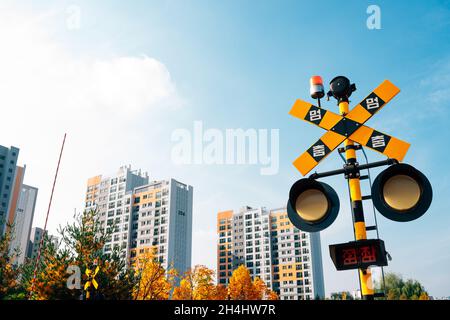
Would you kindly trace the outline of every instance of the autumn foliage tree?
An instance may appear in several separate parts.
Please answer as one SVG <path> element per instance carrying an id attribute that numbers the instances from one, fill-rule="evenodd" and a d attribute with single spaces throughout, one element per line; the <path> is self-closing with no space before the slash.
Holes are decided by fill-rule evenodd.
<path id="1" fill-rule="evenodd" d="M 126 260 L 121 255 L 120 248 L 114 248 L 107 255 L 103 250 L 106 241 L 111 235 L 113 226 L 103 229 L 100 225 L 97 212 L 90 210 L 74 216 L 74 222 L 59 229 L 59 233 L 61 237 L 61 243 L 59 249 L 49 242 L 43 246 L 37 274 L 33 289 L 33 299 L 79 299 L 83 292 L 83 287 L 87 280 L 86 269 L 94 270 L 97 265 L 100 270 L 95 279 L 99 285 L 98 289 L 94 291 L 93 298 L 110 299 L 131 299 L 136 282 L 134 271 L 127 267 Z M 67 286 L 67 269 L 70 265 L 74 265 L 80 268 L 82 278 L 81 289 L 69 290 Z M 24 284 L 30 292 L 32 285 L 31 279 L 24 279 Z M 34 262 L 30 262 L 34 268 Z"/>
<path id="2" fill-rule="evenodd" d="M 133 299 L 138 300 L 167 300 L 169 297 L 173 282 L 176 275 L 173 269 L 166 272 L 166 271 L 158 260 L 154 258 L 154 253 L 149 250 L 138 256 L 135 263 L 134 267 L 137 273 L 138 282 L 133 293 Z"/>
<path id="3" fill-rule="evenodd" d="M 277 300 L 278 298 L 275 292 L 269 289 L 264 282 L 257 276 L 253 282 L 249 271 L 243 264 L 234 271 L 230 279 L 229 284 L 228 290 L 229 294 L 229 299 L 234 300 L 259 300 L 264 299 Z"/>
<path id="4" fill-rule="evenodd" d="M 4 234 L 5 235 L 0 235 L 0 299 L 5 299 L 17 293 L 19 284 L 18 282 L 19 268 L 13 263 L 16 252 L 10 252 L 10 244 L 13 237 L 11 229 L 8 225 Z"/>
<path id="5" fill-rule="evenodd" d="M 228 289 L 226 286 L 219 284 L 215 286 L 214 292 L 215 290 L 213 300 L 227 300 L 228 298 Z"/>
<path id="6" fill-rule="evenodd" d="M 214 271 L 202 265 L 197 265 L 193 269 L 189 269 L 184 275 L 180 282 L 179 286 L 174 289 L 173 298 L 175 300 L 214 300 L 216 292 L 218 292 L 214 283 Z"/>

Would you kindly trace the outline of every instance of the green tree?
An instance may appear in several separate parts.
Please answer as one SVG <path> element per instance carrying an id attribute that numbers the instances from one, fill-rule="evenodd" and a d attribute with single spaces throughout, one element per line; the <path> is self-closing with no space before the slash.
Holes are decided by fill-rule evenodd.
<path id="1" fill-rule="evenodd" d="M 419 300 L 417 299 L 425 300 L 429 299 L 428 294 L 423 286 L 416 280 L 409 279 L 405 281 L 400 274 L 392 273 L 386 273 L 385 278 L 385 288 L 386 296 L 387 300 Z M 384 289 L 380 283 L 375 283 L 375 288 L 380 290 Z"/>
<path id="2" fill-rule="evenodd" d="M 354 298 L 352 294 L 348 291 L 344 291 L 340 292 L 337 292 L 331 293 L 331 300 L 354 300 Z"/>
<path id="3" fill-rule="evenodd" d="M 58 229 L 61 237 L 61 244 L 57 247 L 50 241 L 46 240 L 41 252 L 41 257 L 35 282 L 32 299 L 78 299 L 84 292 L 83 288 L 88 278 L 85 270 L 94 270 L 98 265 L 99 271 L 95 278 L 98 284 L 98 289 L 93 291 L 92 299 L 130 299 L 137 282 L 133 268 L 127 268 L 126 258 L 122 256 L 120 248 L 114 247 L 108 255 L 103 250 L 105 243 L 111 236 L 114 225 L 108 226 L 105 231 L 100 225 L 97 211 L 90 210 L 74 216 L 74 222 Z M 67 270 L 70 265 L 79 266 L 81 273 L 81 289 L 68 290 L 67 285 Z M 25 275 L 22 286 L 30 290 L 32 286 L 32 274 L 29 270 L 34 269 L 34 261 L 30 261 L 23 269 Z"/>

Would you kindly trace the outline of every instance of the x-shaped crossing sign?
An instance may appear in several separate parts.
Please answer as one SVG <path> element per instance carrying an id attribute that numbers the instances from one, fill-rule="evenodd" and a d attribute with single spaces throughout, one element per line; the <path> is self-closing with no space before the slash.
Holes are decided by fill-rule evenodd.
<path id="1" fill-rule="evenodd" d="M 85 283 L 84 290 L 87 290 L 92 284 L 96 290 L 98 288 L 98 284 L 96 280 L 95 281 L 95 276 L 96 276 L 100 269 L 98 265 L 95 270 L 96 271 L 93 271 L 87 268 L 85 272 L 88 278 L 88 281 Z"/>
<path id="2" fill-rule="evenodd" d="M 304 175 L 308 174 L 312 169 L 342 143 L 347 139 L 349 139 L 383 154 L 390 158 L 402 161 L 410 145 L 410 144 L 394 137 L 383 133 L 364 125 L 365 122 L 375 114 L 393 98 L 401 90 L 389 81 L 387 79 L 381 84 L 347 114 L 339 115 L 330 111 L 318 107 L 299 99 L 295 102 L 289 114 L 318 126 L 328 131 L 305 152 L 293 162 L 294 166 Z"/>

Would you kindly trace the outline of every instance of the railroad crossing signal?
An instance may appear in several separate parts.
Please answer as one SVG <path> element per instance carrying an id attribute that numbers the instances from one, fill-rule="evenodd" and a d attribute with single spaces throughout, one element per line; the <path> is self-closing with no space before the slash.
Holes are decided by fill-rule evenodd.
<path id="1" fill-rule="evenodd" d="M 100 269 L 98 265 L 95 269 L 95 271 L 93 271 L 87 268 L 86 269 L 85 273 L 88 278 L 88 282 L 87 280 L 84 287 L 84 289 L 86 292 L 86 299 L 89 299 L 90 297 L 90 293 L 91 285 L 96 289 L 98 288 L 98 284 L 96 280 L 95 281 L 95 276 L 96 276 Z"/>
<path id="2" fill-rule="evenodd" d="M 386 251 L 385 250 L 384 241 L 379 239 L 371 239 L 369 240 L 351 241 L 351 242 L 340 244 L 330 245 L 330 255 L 334 263 L 337 270 L 346 270 L 363 268 L 367 268 L 371 266 L 388 266 Z"/>
<path id="3" fill-rule="evenodd" d="M 316 173 L 295 182 L 290 189 L 287 210 L 291 223 L 299 229 L 308 232 L 318 232 L 330 226 L 338 215 L 340 203 L 336 192 L 328 185 L 315 179 L 340 174 L 344 174 L 348 182 L 354 226 L 355 241 L 340 244 L 330 245 L 330 255 L 338 270 L 359 269 L 361 289 L 364 299 L 373 299 L 375 295 L 372 285 L 370 266 L 374 265 L 383 266 L 387 265 L 387 253 L 384 247 L 384 242 L 378 238 L 367 240 L 367 230 L 377 230 L 377 226 L 366 227 L 362 202 L 369 199 L 373 199 L 373 204 L 382 215 L 391 220 L 403 222 L 417 219 L 427 211 L 432 201 L 432 188 L 427 178 L 419 171 L 413 167 L 399 162 L 403 160 L 410 146 L 408 143 L 369 127 L 364 124 L 399 93 L 399 89 L 387 79 L 350 111 L 348 106 L 350 94 L 357 89 L 347 78 L 342 76 L 334 78 L 330 83 L 330 91 L 326 94 L 337 99 L 339 107 L 340 115 L 321 108 L 320 99 L 324 96 L 323 83 L 321 77 L 316 76 L 311 78 L 310 96 L 318 100 L 318 107 L 299 99 L 295 102 L 289 114 L 327 130 L 323 136 L 292 163 L 305 176 L 343 142 L 345 147 L 338 150 L 345 154 L 346 162 L 344 168 L 328 172 Z M 371 195 L 362 196 L 360 184 L 360 170 L 383 166 L 390 166 L 378 175 L 371 188 Z M 388 156 L 387 160 L 359 165 L 355 151 L 367 147 Z"/>
<path id="4" fill-rule="evenodd" d="M 302 100 L 298 99 L 293 106 L 289 113 L 296 117 L 316 125 L 328 131 L 305 152 L 293 162 L 294 166 L 304 175 L 308 174 L 311 170 L 343 142 L 349 139 L 383 154 L 390 158 L 402 161 L 411 144 L 363 125 L 368 120 L 389 102 L 400 90 L 393 84 L 390 81 L 386 80 L 372 92 L 346 115 L 339 115 L 325 109 L 320 108 Z"/>

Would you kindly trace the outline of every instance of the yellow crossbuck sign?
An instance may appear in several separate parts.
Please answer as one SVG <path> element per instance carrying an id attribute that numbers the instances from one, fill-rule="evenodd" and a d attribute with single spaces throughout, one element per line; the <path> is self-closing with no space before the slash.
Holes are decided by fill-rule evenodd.
<path id="1" fill-rule="evenodd" d="M 84 290 L 87 290 L 91 285 L 92 284 L 96 290 L 98 288 L 98 284 L 96 280 L 95 279 L 96 274 L 99 272 L 99 266 L 97 266 L 94 272 L 91 270 L 87 268 L 85 272 L 88 278 L 88 281 L 85 283 Z"/>
<path id="2" fill-rule="evenodd" d="M 293 162 L 294 166 L 304 175 L 308 174 L 312 169 L 343 142 L 348 139 L 370 148 L 387 156 L 387 157 L 402 161 L 411 144 L 363 125 L 368 120 L 390 101 L 393 97 L 399 93 L 400 89 L 386 79 L 364 99 L 347 114 L 339 115 L 330 111 L 318 107 L 299 99 L 295 102 L 289 113 L 293 116 L 319 126 L 328 131 L 305 152 Z"/>

